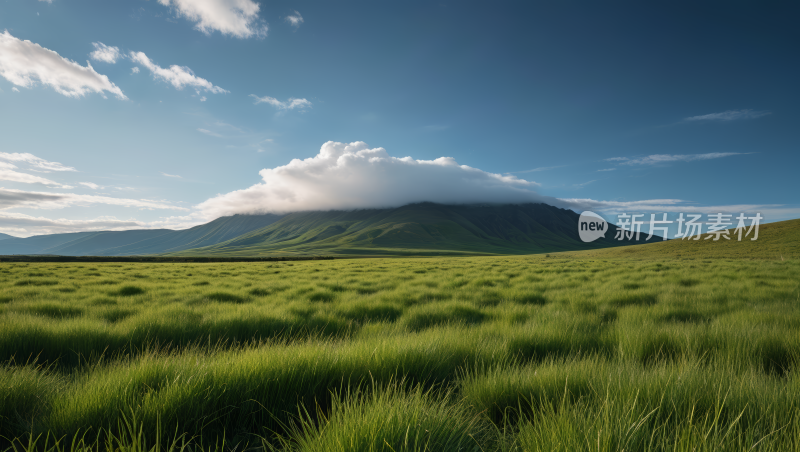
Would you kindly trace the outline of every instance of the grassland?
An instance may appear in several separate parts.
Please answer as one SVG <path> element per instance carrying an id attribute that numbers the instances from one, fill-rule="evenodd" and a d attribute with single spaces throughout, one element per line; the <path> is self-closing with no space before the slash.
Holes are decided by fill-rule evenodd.
<path id="1" fill-rule="evenodd" d="M 140 450 L 191 442 L 193 449 L 320 451 L 747 450 L 800 450 L 800 262 L 796 259 L 715 259 L 641 256 L 595 255 L 588 253 L 516 257 L 477 257 L 187 264 L 0 263 L 0 434 L 7 439 L 0 446 L 46 450 L 59 438 L 61 450 L 77 448 Z"/>

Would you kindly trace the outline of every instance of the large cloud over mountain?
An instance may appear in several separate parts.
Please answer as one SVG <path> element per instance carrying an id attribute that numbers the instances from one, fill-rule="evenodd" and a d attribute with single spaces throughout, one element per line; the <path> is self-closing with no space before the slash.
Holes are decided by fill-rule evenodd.
<path id="1" fill-rule="evenodd" d="M 364 142 L 342 143 L 329 141 L 323 144 L 317 156 L 303 160 L 295 159 L 286 165 L 259 171 L 263 181 L 248 188 L 216 196 L 200 204 L 198 208 L 208 218 L 239 213 L 280 213 L 296 211 L 394 207 L 410 203 L 427 201 L 448 204 L 471 203 L 498 203 L 543 202 L 554 204 L 557 200 L 540 196 L 532 190 L 538 184 L 512 176 L 491 173 L 457 163 L 453 158 L 443 157 L 433 160 L 416 160 L 410 157 L 391 157 L 384 148 L 370 149 Z"/>

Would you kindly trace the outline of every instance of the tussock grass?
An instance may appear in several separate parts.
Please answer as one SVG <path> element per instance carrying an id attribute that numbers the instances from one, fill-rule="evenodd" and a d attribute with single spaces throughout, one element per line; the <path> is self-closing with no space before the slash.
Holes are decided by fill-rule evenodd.
<path id="1" fill-rule="evenodd" d="M 36 437 L 36 450 L 66 450 L 74 439 L 86 450 L 145 450 L 193 445 L 191 450 L 242 447 L 285 450 L 627 450 L 767 450 L 798 450 L 800 427 L 800 282 L 800 261 L 640 260 L 552 255 L 548 257 L 498 257 L 193 264 L 0 264 L 0 437 L 0 446 L 28 450 Z"/>

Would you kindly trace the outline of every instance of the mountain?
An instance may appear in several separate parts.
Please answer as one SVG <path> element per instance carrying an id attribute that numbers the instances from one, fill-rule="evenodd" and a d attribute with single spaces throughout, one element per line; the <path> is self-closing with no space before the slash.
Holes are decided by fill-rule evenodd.
<path id="1" fill-rule="evenodd" d="M 319 211 L 290 213 L 269 226 L 254 230 L 233 239 L 210 246 L 168 253 L 177 256 L 223 256 L 304 255 L 431 255 L 454 254 L 522 254 L 591 249 L 633 244 L 637 242 L 613 240 L 617 227 L 610 224 L 606 237 L 591 243 L 583 243 L 578 236 L 578 213 L 544 204 L 501 205 L 444 205 L 429 203 L 418 203 L 390 209 L 369 209 L 350 211 Z"/>
<path id="2" fill-rule="evenodd" d="M 758 240 L 752 241 L 753 234 L 739 241 L 737 236 L 733 233 L 734 229 L 729 230 L 730 241 L 723 238 L 717 241 L 703 239 L 708 235 L 703 233 L 701 240 L 673 240 L 632 246 L 621 248 L 587 252 L 580 254 L 600 258 L 623 257 L 647 259 L 651 258 L 708 259 L 746 259 L 777 260 L 800 259 L 800 219 L 790 220 L 760 225 Z"/>
<path id="3" fill-rule="evenodd" d="M 145 230 L 87 232 L 45 235 L 25 238 L 11 238 L 0 241 L 0 255 L 27 254 L 46 254 L 76 256 L 119 256 L 126 255 L 159 254 L 212 245 L 226 241 L 269 225 L 280 219 L 280 215 L 237 215 L 219 218 L 211 222 L 188 229 L 178 231 L 166 229 Z"/>
<path id="4" fill-rule="evenodd" d="M 0 240 L 15 238 L 17 237 L 15 237 L 7 234 L 1 233 L 0 234 Z"/>

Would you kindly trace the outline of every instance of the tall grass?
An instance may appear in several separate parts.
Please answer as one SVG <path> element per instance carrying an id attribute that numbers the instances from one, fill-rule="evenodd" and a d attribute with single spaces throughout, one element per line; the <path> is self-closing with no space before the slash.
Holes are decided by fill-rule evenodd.
<path id="1" fill-rule="evenodd" d="M 541 257 L 505 257 L 227 264 L 0 264 L 0 415 L 0 435 L 7 439 L 4 447 L 29 448 L 36 437 L 38 450 L 73 447 L 97 450 L 107 447 L 131 450 L 177 447 L 210 448 L 248 444 L 266 449 L 307 450 L 491 450 L 798 450 L 800 334 L 800 262 L 644 260 Z"/>

